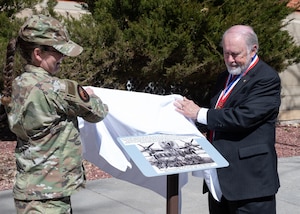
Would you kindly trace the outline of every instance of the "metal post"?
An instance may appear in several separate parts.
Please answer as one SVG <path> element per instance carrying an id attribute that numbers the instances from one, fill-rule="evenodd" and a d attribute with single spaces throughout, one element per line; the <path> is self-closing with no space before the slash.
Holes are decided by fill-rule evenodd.
<path id="1" fill-rule="evenodd" d="M 178 192 L 179 178 L 179 174 L 174 174 L 172 175 L 167 175 L 167 214 L 177 214 L 179 213 L 178 206 Z"/>

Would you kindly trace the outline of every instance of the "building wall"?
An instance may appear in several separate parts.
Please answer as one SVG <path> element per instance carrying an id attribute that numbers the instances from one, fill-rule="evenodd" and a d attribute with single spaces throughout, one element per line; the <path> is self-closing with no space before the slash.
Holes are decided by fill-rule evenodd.
<path id="1" fill-rule="evenodd" d="M 282 103 L 280 109 L 280 113 L 278 118 L 280 122 L 289 121 L 300 121 L 300 64 L 297 64 L 290 66 L 284 71 L 279 74 L 281 78 L 282 86 Z M 296 12 L 287 17 L 288 18 L 284 21 L 291 20 L 289 24 L 288 24 L 286 28 L 289 32 L 294 38 L 296 43 L 300 45 L 300 12 Z"/>

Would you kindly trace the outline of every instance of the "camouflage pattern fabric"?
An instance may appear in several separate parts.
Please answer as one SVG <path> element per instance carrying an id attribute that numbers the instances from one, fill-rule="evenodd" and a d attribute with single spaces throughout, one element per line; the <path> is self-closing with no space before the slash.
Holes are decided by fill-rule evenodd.
<path id="1" fill-rule="evenodd" d="M 74 42 L 70 40 L 68 31 L 66 29 L 58 20 L 51 17 L 40 14 L 41 15 L 32 15 L 22 26 L 19 31 L 19 37 L 28 42 L 32 42 L 37 44 L 42 45 L 50 46 L 54 48 L 58 51 L 67 56 L 77 56 L 82 52 L 83 48 Z"/>
<path id="2" fill-rule="evenodd" d="M 63 197 L 65 198 L 61 198 L 54 200 L 48 200 L 26 201 L 14 200 L 17 213 L 18 214 L 33 214 L 31 213 L 40 214 L 72 214 L 71 202 L 70 197 Z"/>
<path id="3" fill-rule="evenodd" d="M 108 108 L 106 104 L 102 103 L 101 99 L 95 95 L 89 96 L 75 81 L 59 79 L 48 74 L 49 73 L 41 68 L 30 65 L 25 65 L 25 72 L 14 80 L 13 87 L 12 101 L 7 108 L 10 129 L 18 136 L 16 151 L 17 174 L 13 191 L 15 199 L 24 200 L 37 200 L 44 199 L 59 198 L 71 195 L 74 191 L 84 184 L 85 179 L 81 156 L 82 152 L 78 126 L 77 117 L 81 117 L 85 120 L 92 123 L 101 121 L 108 114 Z"/>

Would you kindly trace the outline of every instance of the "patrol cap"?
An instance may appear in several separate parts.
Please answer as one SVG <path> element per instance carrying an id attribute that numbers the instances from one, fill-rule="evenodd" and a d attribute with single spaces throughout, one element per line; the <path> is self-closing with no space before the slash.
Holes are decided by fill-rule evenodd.
<path id="1" fill-rule="evenodd" d="M 64 26 L 56 19 L 52 17 L 40 14 L 38 15 L 32 15 L 23 25 L 19 31 L 19 37 L 28 42 L 32 42 L 41 45 L 45 45 L 50 46 L 54 48 L 58 51 L 67 56 L 76 56 L 81 53 L 83 49 L 81 46 L 70 40 L 68 32 Z"/>

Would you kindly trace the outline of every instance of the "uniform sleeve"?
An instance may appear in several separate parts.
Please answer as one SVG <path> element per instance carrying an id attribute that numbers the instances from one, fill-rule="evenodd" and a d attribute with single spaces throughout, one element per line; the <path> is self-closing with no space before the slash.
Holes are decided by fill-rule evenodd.
<path id="1" fill-rule="evenodd" d="M 64 100 L 68 102 L 68 107 L 67 114 L 70 115 L 82 117 L 85 120 L 89 122 L 94 123 L 98 122 L 104 119 L 108 112 L 108 106 L 102 102 L 102 101 L 98 96 L 94 95 L 88 95 L 88 94 L 83 87 L 79 85 L 76 81 L 68 80 L 63 80 L 64 87 L 61 88 L 64 95 Z"/>

